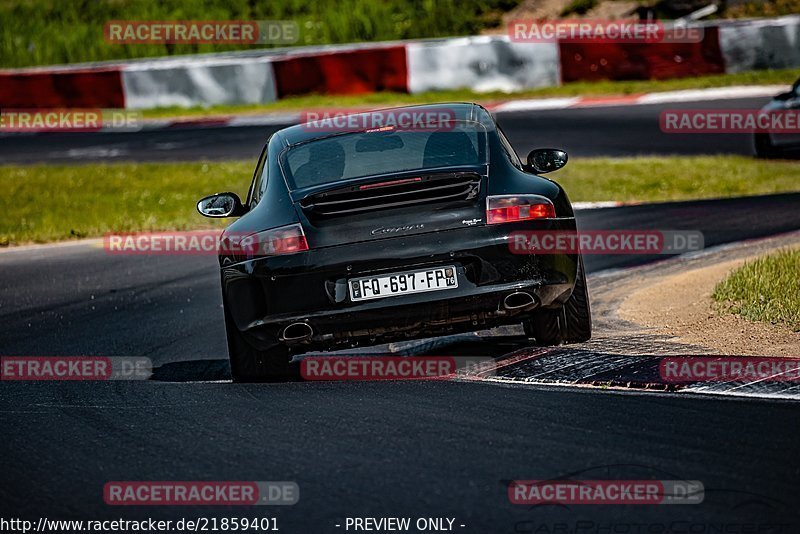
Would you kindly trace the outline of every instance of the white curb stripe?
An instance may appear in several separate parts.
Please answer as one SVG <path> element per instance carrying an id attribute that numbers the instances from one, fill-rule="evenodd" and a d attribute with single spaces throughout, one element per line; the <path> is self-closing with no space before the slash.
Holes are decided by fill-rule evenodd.
<path id="1" fill-rule="evenodd" d="M 569 98 L 550 98 L 540 99 L 518 100 L 502 103 L 492 107 L 493 112 L 508 112 L 529 111 L 540 110 L 563 109 L 570 108 L 581 101 L 581 97 L 573 97 Z"/>
<path id="2" fill-rule="evenodd" d="M 579 211 L 595 209 L 612 208 L 619 207 L 625 205 L 625 203 L 618 201 L 596 201 L 594 202 L 573 202 L 572 205 L 574 211 Z"/>
<path id="3" fill-rule="evenodd" d="M 696 89 L 651 93 L 628 98 L 611 96 L 607 98 L 597 97 L 551 98 L 520 100 L 501 103 L 491 107 L 492 111 L 499 113 L 542 110 L 571 109 L 593 107 L 618 107 L 623 106 L 706 101 L 745 98 L 770 97 L 791 89 L 790 85 L 765 85 L 763 86 L 736 86 L 716 88 Z"/>
<path id="4" fill-rule="evenodd" d="M 285 113 L 276 113 L 261 115 L 233 117 L 226 125 L 231 127 L 248 126 L 274 125 L 291 124 L 297 124 L 301 122 L 302 118 L 302 112 L 289 112 Z"/>
<path id="5" fill-rule="evenodd" d="M 642 95 L 635 104 L 647 104 L 670 103 L 712 100 L 765 97 L 771 97 L 791 89 L 790 85 L 767 85 L 763 86 L 741 86 L 675 91 Z"/>

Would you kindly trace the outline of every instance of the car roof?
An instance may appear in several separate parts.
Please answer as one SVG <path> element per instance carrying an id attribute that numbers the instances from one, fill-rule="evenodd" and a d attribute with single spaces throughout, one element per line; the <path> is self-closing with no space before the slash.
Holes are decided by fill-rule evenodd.
<path id="1" fill-rule="evenodd" d="M 358 116 L 368 115 L 373 113 L 411 109 L 416 112 L 435 111 L 444 109 L 454 114 L 456 120 L 472 120 L 481 121 L 481 111 L 487 116 L 492 117 L 483 107 L 475 103 L 459 102 L 447 102 L 441 103 L 405 106 L 372 110 L 361 113 L 351 113 Z M 280 141 L 284 147 L 332 135 L 330 131 L 311 130 L 305 126 L 309 123 L 305 122 L 280 130 L 274 134 L 273 138 Z M 344 114 L 351 114 L 344 110 Z"/>

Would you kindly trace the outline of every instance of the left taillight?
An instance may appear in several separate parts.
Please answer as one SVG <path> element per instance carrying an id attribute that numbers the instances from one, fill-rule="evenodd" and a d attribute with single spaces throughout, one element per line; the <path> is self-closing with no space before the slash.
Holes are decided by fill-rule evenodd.
<path id="1" fill-rule="evenodd" d="M 252 242 L 252 249 L 248 255 L 249 257 L 270 256 L 290 254 L 310 250 L 302 227 L 299 223 L 286 226 L 269 230 L 251 236 Z"/>
<path id="2" fill-rule="evenodd" d="M 498 195 L 487 197 L 486 219 L 488 224 L 499 224 L 520 221 L 549 218 L 556 218 L 555 209 L 553 203 L 545 197 L 537 195 Z"/>

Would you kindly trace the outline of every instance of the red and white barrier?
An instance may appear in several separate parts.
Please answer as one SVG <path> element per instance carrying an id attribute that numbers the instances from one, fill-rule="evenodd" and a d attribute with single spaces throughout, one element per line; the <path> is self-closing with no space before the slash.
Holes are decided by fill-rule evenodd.
<path id="1" fill-rule="evenodd" d="M 499 91 L 512 92 L 530 88 L 558 85 L 560 81 L 558 47 L 556 43 L 514 43 L 506 36 L 481 36 L 407 43 L 406 48 L 408 59 L 408 91 L 412 93 L 463 88 L 471 88 L 479 92 Z"/>
<path id="2" fill-rule="evenodd" d="M 704 36 L 701 42 L 636 44 L 614 43 L 514 43 L 506 36 L 486 36 L 376 44 L 301 48 L 185 57 L 92 66 L 0 70 L 0 108 L 118 108 L 141 109 L 168 106 L 199 106 L 266 103 L 289 96 L 309 94 L 362 94 L 381 91 L 417 93 L 427 91 L 470 88 L 479 92 L 496 91 L 510 92 L 568 82 L 598 80 L 663 79 L 771 68 L 800 67 L 800 15 L 780 18 L 722 22 L 704 25 Z"/>
<path id="3" fill-rule="evenodd" d="M 274 102 L 277 98 L 272 64 L 269 58 L 237 58 L 233 59 L 208 59 L 150 62 L 127 65 L 121 72 L 126 108 L 137 109 L 174 106 L 185 107 L 225 104 L 253 104 Z"/>
<path id="4" fill-rule="evenodd" d="M 694 43 L 673 43 L 663 42 L 646 44 L 632 43 L 586 43 L 580 42 L 560 43 L 562 82 L 605 80 L 632 80 L 665 79 L 725 73 L 725 66 L 719 44 L 717 28 L 709 27 L 705 29 L 702 41 Z"/>
<path id="5" fill-rule="evenodd" d="M 124 108 L 125 103 L 120 72 L 122 67 L 112 66 L 111 67 L 72 69 L 54 68 L 7 70 L 0 70 L 0 109 L 5 108 Z"/>
<path id="6" fill-rule="evenodd" d="M 368 48 L 364 47 L 300 54 L 291 53 L 273 58 L 278 98 L 295 95 L 312 94 L 363 94 L 381 91 L 400 92 L 407 92 L 407 83 L 408 71 L 406 57 L 406 44 L 389 46 L 381 45 Z"/>
<path id="7" fill-rule="evenodd" d="M 721 25 L 719 31 L 719 39 L 726 66 L 726 72 L 730 73 L 762 69 L 779 69 L 792 68 L 800 65 L 800 16 L 788 16 L 774 19 L 752 20 L 737 22 L 727 22 Z"/>

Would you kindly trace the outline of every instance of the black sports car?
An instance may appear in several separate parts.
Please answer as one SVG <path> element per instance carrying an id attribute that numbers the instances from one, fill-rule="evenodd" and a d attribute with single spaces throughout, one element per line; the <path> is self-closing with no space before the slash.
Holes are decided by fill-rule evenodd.
<path id="1" fill-rule="evenodd" d="M 576 232 L 572 206 L 560 185 L 536 175 L 563 167 L 568 155 L 555 149 L 534 150 L 523 164 L 488 111 L 472 103 L 429 105 L 365 113 L 347 125 L 375 124 L 373 114 L 424 113 L 447 109 L 448 119 L 432 127 L 394 125 L 371 128 L 350 127 L 338 130 L 307 123 L 280 130 L 270 137 L 259 159 L 245 203 L 232 193 L 218 193 L 198 202 L 199 212 L 210 217 L 240 217 L 223 232 L 220 260 L 224 311 L 232 375 L 235 380 L 279 380 L 287 376 L 291 355 L 314 350 L 332 350 L 521 323 L 534 342 L 545 345 L 585 341 L 591 337 L 591 320 L 583 263 L 579 253 L 517 254 L 509 248 L 509 234 L 521 231 Z M 232 246 L 243 237 L 256 246 Z"/>

